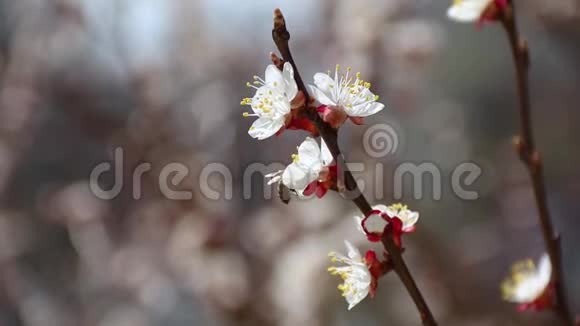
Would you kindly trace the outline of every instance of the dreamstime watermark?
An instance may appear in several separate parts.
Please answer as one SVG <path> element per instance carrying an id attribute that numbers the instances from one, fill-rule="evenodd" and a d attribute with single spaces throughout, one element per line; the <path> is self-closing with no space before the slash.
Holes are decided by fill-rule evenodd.
<path id="1" fill-rule="evenodd" d="M 384 162 L 395 156 L 401 147 L 402 140 L 400 134 L 394 126 L 384 123 L 370 126 L 363 135 L 363 149 L 369 157 L 382 160 L 374 163 L 351 162 L 346 165 L 354 176 L 360 190 L 376 201 L 385 200 L 385 178 L 391 181 L 392 193 L 395 200 L 401 200 L 407 187 L 411 187 L 414 199 L 430 198 L 437 201 L 442 198 L 443 185 L 446 181 L 455 196 L 463 200 L 475 200 L 479 198 L 479 192 L 471 189 L 483 173 L 482 168 L 473 162 L 459 162 L 444 179 L 442 170 L 434 162 L 404 162 L 389 166 L 390 175 L 384 175 L 387 170 Z M 184 190 L 178 188 L 191 173 L 188 166 L 179 162 L 171 162 L 163 165 L 156 176 L 158 188 L 164 197 L 171 200 L 192 200 L 194 190 L 198 190 L 205 198 L 212 200 L 230 200 L 234 198 L 234 189 L 241 189 L 241 197 L 245 200 L 258 197 L 265 199 L 272 199 L 275 187 L 267 184 L 265 175 L 285 168 L 285 164 L 278 162 L 268 163 L 254 162 L 244 168 L 240 184 L 234 184 L 234 176 L 231 169 L 225 164 L 217 162 L 206 164 L 197 176 L 198 189 Z M 94 167 L 89 176 L 89 188 L 95 196 L 104 200 L 113 200 L 125 189 L 124 149 L 119 147 L 114 150 L 112 163 L 103 162 Z M 130 189 L 135 200 L 142 199 L 142 180 L 145 174 L 152 171 L 152 163 L 145 162 L 138 165 L 132 170 Z M 366 181 L 356 176 L 368 171 L 372 169 L 374 179 L 372 183 L 374 187 L 368 191 Z M 112 186 L 104 188 L 100 181 L 104 175 L 112 173 L 114 182 Z M 256 174 L 261 184 L 261 189 L 256 190 Z M 358 195 L 346 192 L 341 194 L 347 198 Z M 339 173 L 339 184 L 344 176 Z"/>

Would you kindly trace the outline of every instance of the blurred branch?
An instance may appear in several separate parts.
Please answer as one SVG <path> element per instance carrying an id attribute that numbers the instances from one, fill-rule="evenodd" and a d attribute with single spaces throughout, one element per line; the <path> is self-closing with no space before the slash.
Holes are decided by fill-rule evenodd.
<path id="1" fill-rule="evenodd" d="M 569 325 L 575 325 L 566 298 L 563 276 L 560 236 L 554 229 L 547 204 L 547 199 L 543 173 L 542 158 L 536 149 L 533 137 L 530 107 L 529 82 L 528 74 L 529 70 L 529 50 L 527 42 L 520 38 L 517 26 L 514 4 L 512 0 L 500 19 L 507 33 L 513 56 L 516 72 L 517 91 L 519 99 L 520 134 L 514 138 L 514 143 L 522 161 L 527 167 L 531 178 L 543 236 L 553 268 L 553 279 L 556 295 L 556 309 L 561 318 Z"/>
<path id="2" fill-rule="evenodd" d="M 338 165 L 339 175 L 344 178 L 344 185 L 346 191 L 341 191 L 342 195 L 352 200 L 365 216 L 373 210 L 371 206 L 360 190 L 352 174 L 348 168 L 338 145 L 338 137 L 337 130 L 333 128 L 322 120 L 315 110 L 305 109 L 305 114 L 316 126 Z M 429 325 L 433 326 L 437 325 L 433 316 L 402 256 L 401 251 L 394 242 L 392 235 L 386 231 L 382 241 L 392 260 L 394 269 L 406 288 L 413 300 L 419 312 L 423 325 Z M 310 97 L 292 56 L 289 46 L 290 35 L 286 27 L 285 21 L 281 11 L 277 8 L 274 13 L 274 27 L 272 31 L 272 37 L 284 61 L 291 63 L 294 69 L 294 76 L 298 86 L 298 89 L 304 93 L 306 99 L 307 107 L 310 102 Z"/>

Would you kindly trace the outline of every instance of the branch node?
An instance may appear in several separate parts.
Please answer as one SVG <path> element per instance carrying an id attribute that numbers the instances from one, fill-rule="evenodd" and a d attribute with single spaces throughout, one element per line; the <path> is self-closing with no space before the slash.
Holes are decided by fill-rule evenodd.
<path id="1" fill-rule="evenodd" d="M 280 70 L 283 70 L 284 60 L 277 56 L 275 53 L 271 52 L 270 53 L 270 59 L 275 66 Z"/>

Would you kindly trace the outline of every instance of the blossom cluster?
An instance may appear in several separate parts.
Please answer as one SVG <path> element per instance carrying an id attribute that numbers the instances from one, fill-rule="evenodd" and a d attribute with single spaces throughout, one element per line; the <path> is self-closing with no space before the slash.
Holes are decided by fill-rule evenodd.
<path id="1" fill-rule="evenodd" d="M 279 183 L 300 197 L 316 195 L 320 199 L 330 190 L 338 191 L 337 178 L 340 172 L 336 160 L 323 139 L 315 140 L 319 133 L 313 122 L 312 114 L 332 128 L 337 129 L 349 120 L 353 123 L 359 125 L 364 123 L 364 118 L 380 112 L 385 107 L 371 90 L 371 83 L 362 79 L 360 73 L 352 73 L 350 66 L 343 71 L 337 64 L 333 73 L 316 73 L 313 77 L 313 83 L 300 89 L 295 79 L 293 65 L 288 62 L 284 63 L 273 55 L 273 63 L 266 68 L 264 78 L 256 76 L 247 86 L 255 90 L 253 97 L 243 99 L 240 104 L 251 107 L 251 111 L 243 113 L 243 117 L 256 117 L 248 132 L 252 138 L 263 140 L 275 135 L 280 135 L 286 130 L 305 130 L 311 134 L 297 148 L 297 153 L 291 155 L 292 161 L 285 169 L 268 174 L 269 184 Z M 338 286 L 351 309 L 369 295 L 374 297 L 380 278 L 394 268 L 390 253 L 385 251 L 380 259 L 375 251 L 369 250 L 363 255 L 352 243 L 345 241 L 347 255 L 334 252 L 328 254 L 335 265 L 327 269 L 331 274 L 340 276 L 344 282 Z M 518 304 L 518 310 L 538 310 L 554 306 L 554 302 L 551 260 L 548 255 L 544 255 L 537 266 L 530 260 L 518 263 L 513 267 L 511 276 L 502 283 L 503 299 Z M 414 232 L 420 214 L 401 204 L 386 205 L 378 204 L 363 216 L 354 216 L 356 228 L 370 243 L 383 242 L 386 248 L 389 240 L 398 250 L 403 250 L 403 234 Z M 505 19 L 510 13 L 511 0 L 455 0 L 447 12 L 448 17 L 454 21 L 481 24 Z M 313 98 L 308 99 L 308 92 Z"/>
<path id="2" fill-rule="evenodd" d="M 246 85 L 256 91 L 253 97 L 243 99 L 240 104 L 251 107 L 251 112 L 244 112 L 243 117 L 257 117 L 247 133 L 252 137 L 259 140 L 282 134 L 285 130 L 302 129 L 312 133 L 297 148 L 297 152 L 291 155 L 292 161 L 285 169 L 268 174 L 269 184 L 281 183 L 299 197 L 312 196 L 322 197 L 330 190 L 338 190 L 337 179 L 339 171 L 335 158 L 322 138 L 318 141 L 314 138 L 319 134 L 304 110 L 309 110 L 332 128 L 337 129 L 349 120 L 355 124 L 359 125 L 364 123 L 364 118 L 384 110 L 384 104 L 378 102 L 379 97 L 370 90 L 371 84 L 361 78 L 361 73 L 353 73 L 350 67 L 346 68 L 343 74 L 338 64 L 333 72 L 314 74 L 313 83 L 307 87 L 313 99 L 307 103 L 304 92 L 298 88 L 294 75 L 294 67 L 289 63 L 267 65 L 264 78 L 255 76 L 253 82 Z M 349 310 L 369 295 L 374 297 L 379 278 L 392 269 L 389 253 L 385 252 L 381 260 L 375 251 L 369 249 L 363 257 L 358 249 L 346 240 L 347 255 L 331 252 L 332 262 L 342 264 L 328 269 L 331 274 L 341 276 L 345 282 L 338 286 L 348 303 Z M 390 236 L 397 247 L 402 248 L 402 234 L 414 231 L 419 214 L 400 204 L 388 206 L 377 205 L 363 217 L 355 217 L 356 227 L 370 242 L 379 242 L 385 236 Z"/>
<path id="3" fill-rule="evenodd" d="M 375 251 L 369 249 L 363 258 L 359 251 L 349 242 L 345 241 L 347 249 L 347 257 L 332 251 L 329 255 L 334 263 L 338 262 L 344 265 L 338 267 L 332 266 L 327 270 L 334 275 L 340 275 L 345 282 L 338 287 L 348 303 L 349 310 L 369 295 L 374 298 L 378 284 L 379 278 L 387 273 L 393 268 L 389 253 L 385 252 L 383 261 L 379 260 Z M 409 210 L 405 205 L 395 204 L 390 206 L 376 205 L 365 217 L 354 216 L 356 227 L 370 242 L 379 242 L 386 236 L 390 236 L 398 248 L 402 249 L 402 235 L 414 231 L 420 213 Z"/>
<path id="4" fill-rule="evenodd" d="M 317 133 L 315 126 L 305 115 L 304 110 L 315 110 L 324 122 L 337 129 L 349 119 L 356 124 L 363 124 L 363 119 L 384 109 L 384 105 L 378 102 L 379 97 L 370 91 L 371 84 L 363 80 L 360 73 L 352 74 L 349 66 L 342 75 L 340 66 L 337 64 L 332 78 L 330 72 L 315 74 L 309 89 L 313 97 L 313 103 L 305 103 L 305 96 L 298 88 L 294 75 L 292 64 L 285 62 L 280 70 L 275 64 L 267 65 L 264 78 L 254 75 L 254 81 L 246 83 L 248 87 L 255 89 L 253 98 L 244 98 L 240 104 L 251 107 L 251 112 L 244 112 L 243 117 L 257 117 L 247 133 L 253 138 L 263 140 L 275 135 L 280 135 L 285 130 L 306 130 L 316 137 Z M 314 194 L 321 198 L 331 189 L 336 189 L 337 165 L 324 140 L 320 139 L 320 145 L 314 138 L 308 137 L 298 146 L 297 153 L 292 155 L 292 162 L 283 170 L 269 174 L 270 184 L 280 182 L 299 196 L 309 196 Z"/>

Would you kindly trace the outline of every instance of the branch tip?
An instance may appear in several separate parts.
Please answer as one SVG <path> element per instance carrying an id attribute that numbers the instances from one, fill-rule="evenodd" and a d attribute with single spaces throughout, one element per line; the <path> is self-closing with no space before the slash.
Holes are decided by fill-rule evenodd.
<path id="1" fill-rule="evenodd" d="M 280 9 L 278 8 L 277 7 L 274 11 L 273 19 L 274 23 L 274 29 L 286 29 L 286 25 L 284 17 Z"/>

